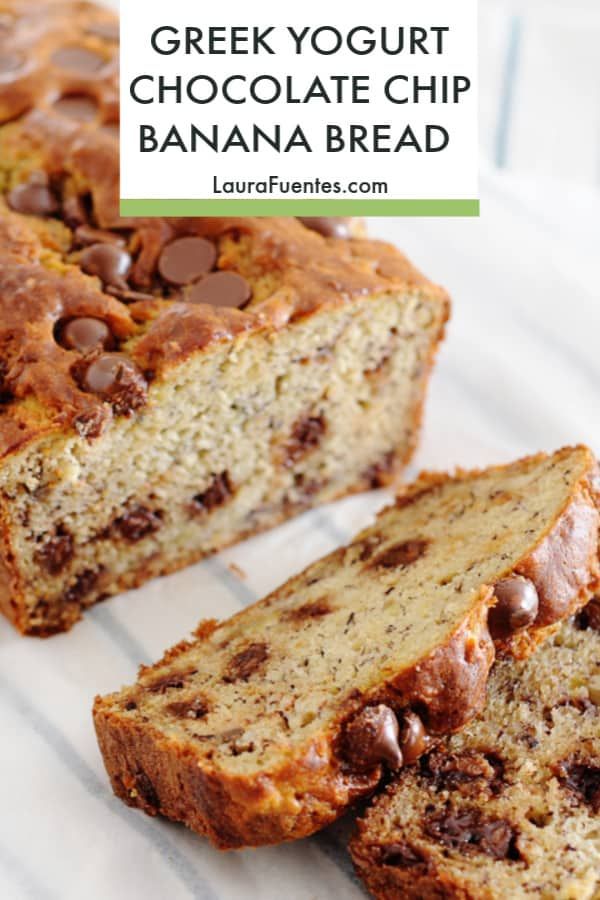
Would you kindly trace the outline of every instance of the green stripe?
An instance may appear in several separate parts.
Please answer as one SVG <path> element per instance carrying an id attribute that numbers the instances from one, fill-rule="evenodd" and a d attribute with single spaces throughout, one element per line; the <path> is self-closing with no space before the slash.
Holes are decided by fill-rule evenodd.
<path id="1" fill-rule="evenodd" d="M 133 216 L 154 217 L 251 216 L 294 216 L 303 215 L 326 216 L 346 215 L 359 216 L 432 217 L 478 217 L 480 213 L 480 201 L 470 199 L 437 199 L 387 200 L 361 199 L 350 200 L 304 199 L 287 200 L 273 199 L 122 199 L 120 205 L 121 216 Z"/>

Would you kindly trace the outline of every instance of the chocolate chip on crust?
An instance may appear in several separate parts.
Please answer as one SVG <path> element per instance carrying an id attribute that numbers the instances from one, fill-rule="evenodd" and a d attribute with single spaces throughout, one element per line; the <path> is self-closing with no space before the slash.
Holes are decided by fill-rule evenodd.
<path id="1" fill-rule="evenodd" d="M 73 375 L 84 391 L 95 394 L 112 405 L 115 414 L 128 415 L 145 404 L 147 397 L 147 382 L 133 360 L 121 353 L 104 353 L 89 361 L 77 363 L 72 368 Z"/>
<path id="2" fill-rule="evenodd" d="M 217 252 L 214 244 L 205 238 L 194 236 L 185 236 L 176 239 L 165 246 L 159 258 L 158 265 L 158 270 L 163 279 L 172 285 L 181 286 L 194 282 L 211 271 L 216 263 Z"/>
<path id="3" fill-rule="evenodd" d="M 414 711 L 408 710 L 404 715 L 400 729 L 400 746 L 405 764 L 410 765 L 422 756 L 428 748 L 430 741 L 422 720 Z"/>
<path id="4" fill-rule="evenodd" d="M 112 350 L 115 344 L 114 338 L 107 324 L 100 319 L 89 317 L 78 317 L 65 322 L 59 322 L 55 332 L 56 340 L 65 348 L 85 354 L 95 350 Z"/>
<path id="5" fill-rule="evenodd" d="M 21 183 L 12 188 L 7 195 L 8 206 L 17 213 L 44 217 L 54 215 L 58 210 L 59 206 L 57 198 L 49 185 L 46 173 L 33 173 L 27 182 Z"/>
<path id="6" fill-rule="evenodd" d="M 237 681 L 247 681 L 254 674 L 260 670 L 264 662 L 268 659 L 269 653 L 267 644 L 263 642 L 253 642 L 244 649 L 236 654 L 230 661 L 227 667 L 227 670 L 223 677 L 224 683 L 233 683 Z"/>
<path id="7" fill-rule="evenodd" d="M 391 708 L 383 704 L 365 707 L 346 727 L 343 739 L 343 756 L 355 767 L 362 770 L 367 770 L 378 764 L 385 762 L 392 769 L 400 769 L 403 764 L 403 757 L 399 742 L 399 725 L 397 717 Z"/>
<path id="8" fill-rule="evenodd" d="M 494 639 L 508 638 L 513 634 L 527 627 L 535 622 L 539 608 L 539 599 L 536 587 L 531 580 L 519 575 L 514 575 L 499 581 L 495 586 L 494 592 L 497 602 L 490 610 L 488 620 L 491 634 Z"/>

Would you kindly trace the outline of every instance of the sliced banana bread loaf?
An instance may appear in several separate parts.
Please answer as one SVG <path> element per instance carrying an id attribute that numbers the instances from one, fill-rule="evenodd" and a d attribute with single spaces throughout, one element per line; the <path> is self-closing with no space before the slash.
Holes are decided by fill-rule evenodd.
<path id="1" fill-rule="evenodd" d="M 180 643 L 155 665 L 141 670 L 138 684 L 96 701 L 94 715 L 99 742 L 114 790 L 126 803 L 182 821 L 223 848 L 271 843 L 307 835 L 336 818 L 356 798 L 371 791 L 383 777 L 384 765 L 393 770 L 417 759 L 436 737 L 462 727 L 480 708 L 494 651 L 487 624 L 503 650 L 525 655 L 559 620 L 581 608 L 598 585 L 598 517 L 594 484 L 596 461 L 586 448 L 567 448 L 551 456 L 538 456 L 492 470 L 421 479 L 351 543 L 314 564 L 265 599 L 223 623 L 204 623 L 193 641 Z"/>
<path id="2" fill-rule="evenodd" d="M 410 456 L 417 440 L 425 388 L 448 313 L 447 294 L 427 281 L 392 247 L 363 239 L 339 240 L 350 228 L 339 221 L 310 221 L 310 229 L 293 219 L 124 219 L 119 217 L 117 36 L 113 16 L 89 3 L 15 1 L 1 4 L 0 35 L 11 51 L 0 58 L 0 173 L 0 595 L 0 609 L 25 633 L 45 635 L 70 627 L 93 601 L 191 562 L 314 505 L 351 492 L 388 483 Z"/>
<path id="3" fill-rule="evenodd" d="M 527 662 L 500 661 L 490 675 L 487 704 L 481 716 L 434 752 L 423 757 L 420 764 L 402 772 L 368 810 L 350 847 L 357 871 L 376 898 L 383 900 L 459 900 L 518 900 L 536 897 L 545 900 L 591 900 L 600 896 L 600 633 L 586 626 L 587 616 L 568 624 Z"/>

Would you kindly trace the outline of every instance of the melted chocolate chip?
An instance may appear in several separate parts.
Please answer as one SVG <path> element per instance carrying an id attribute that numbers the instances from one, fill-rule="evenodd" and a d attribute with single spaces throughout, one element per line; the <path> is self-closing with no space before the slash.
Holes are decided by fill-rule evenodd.
<path id="1" fill-rule="evenodd" d="M 150 779 L 144 772 L 140 772 L 135 777 L 135 790 L 146 805 L 156 810 L 160 809 L 160 801 L 157 793 Z"/>
<path id="2" fill-rule="evenodd" d="M 211 271 L 216 263 L 217 253 L 214 244 L 210 241 L 204 238 L 192 236 L 185 236 L 177 239 L 168 244 L 163 250 L 158 262 L 158 270 L 162 278 L 169 283 L 178 286 L 186 285 L 194 282 Z"/>
<path id="3" fill-rule="evenodd" d="M 16 212 L 25 215 L 50 216 L 58 211 L 59 205 L 56 197 L 48 185 L 47 180 L 44 176 L 35 174 L 26 182 L 17 185 L 10 190 L 7 197 L 8 206 Z"/>
<path id="4" fill-rule="evenodd" d="M 99 243 L 102 244 L 111 243 L 124 248 L 126 242 L 124 238 L 118 233 L 95 228 L 87 224 L 82 224 L 75 229 L 74 240 L 77 245 L 84 247 Z"/>
<path id="5" fill-rule="evenodd" d="M 191 287 L 185 294 L 184 298 L 187 302 L 209 304 L 214 306 L 240 308 L 248 302 L 251 296 L 251 288 L 248 282 L 240 275 L 234 272 L 224 271 L 211 273 Z"/>
<path id="6" fill-rule="evenodd" d="M 39 565 L 43 567 L 49 574 L 55 575 L 61 572 L 73 557 L 74 553 L 74 543 L 72 535 L 63 526 L 59 526 L 55 535 L 45 542 L 45 543 L 36 553 L 36 559 Z"/>
<path id="7" fill-rule="evenodd" d="M 213 477 L 213 480 L 207 490 L 195 496 L 192 501 L 195 510 L 205 512 L 224 504 L 233 492 L 233 487 L 230 480 L 229 473 L 226 471 Z"/>
<path id="8" fill-rule="evenodd" d="M 423 864 L 424 861 L 421 855 L 408 844 L 394 842 L 381 847 L 381 864 L 401 868 L 412 868 Z"/>
<path id="9" fill-rule="evenodd" d="M 156 513 L 144 506 L 140 505 L 132 508 L 125 514 L 117 519 L 114 524 L 115 527 L 124 538 L 130 542 L 134 543 L 155 532 L 161 527 L 162 522 L 160 516 Z"/>
<path id="10" fill-rule="evenodd" d="M 600 766 L 594 764 L 572 759 L 559 764 L 558 770 L 561 783 L 592 808 L 592 812 L 596 815 L 600 813 Z"/>
<path id="11" fill-rule="evenodd" d="M 197 669 L 190 669 L 176 673 L 171 673 L 159 677 L 153 680 L 144 687 L 149 692 L 163 695 L 169 690 L 180 690 L 186 685 L 186 681 L 191 675 L 196 674 Z"/>
<path id="12" fill-rule="evenodd" d="M 536 588 L 532 581 L 521 576 L 517 575 L 499 581 L 493 590 L 498 603 L 490 609 L 488 620 L 491 634 L 494 639 L 507 638 L 535 622 L 539 607 L 539 600 Z"/>
<path id="13" fill-rule="evenodd" d="M 209 706 L 205 699 L 199 697 L 192 700 L 176 701 L 169 704 L 166 708 L 167 712 L 178 718 L 186 718 L 196 720 L 204 718 L 209 713 Z"/>
<path id="14" fill-rule="evenodd" d="M 51 55 L 51 62 L 56 66 L 64 69 L 73 70 L 80 74 L 89 75 L 97 73 L 105 64 L 105 59 L 97 53 L 82 46 L 72 46 L 60 48 Z"/>
<path id="15" fill-rule="evenodd" d="M 100 355 L 85 367 L 80 379 L 82 389 L 95 394 L 110 403 L 116 413 L 125 415 L 142 406 L 146 402 L 147 392 L 147 383 L 135 363 L 123 354 L 114 353 Z M 77 377 L 79 371 L 78 367 L 74 367 L 74 373 Z"/>
<path id="16" fill-rule="evenodd" d="M 284 611 L 281 618 L 286 621 L 299 623 L 307 620 L 323 618 L 334 611 L 326 597 L 312 602 L 306 603 L 299 607 Z"/>
<path id="17" fill-rule="evenodd" d="M 114 348 L 114 338 L 106 323 L 101 320 L 89 317 L 82 317 L 70 320 L 66 323 L 60 323 L 57 332 L 57 340 L 64 348 L 77 351 L 84 354 L 99 349 L 109 350 Z"/>
<path id="18" fill-rule="evenodd" d="M 428 546 L 428 540 L 415 540 L 404 541 L 403 543 L 389 547 L 385 550 L 372 561 L 371 565 L 383 568 L 392 568 L 405 567 L 412 564 L 425 554 Z"/>
<path id="19" fill-rule="evenodd" d="M 366 770 L 385 761 L 390 769 L 400 769 L 403 764 L 403 756 L 399 744 L 399 723 L 391 707 L 382 704 L 364 708 L 346 727 L 344 738 L 344 756 L 356 768 Z"/>
<path id="20" fill-rule="evenodd" d="M 97 585 L 100 573 L 96 570 L 90 569 L 86 569 L 78 575 L 74 583 L 65 591 L 64 597 L 65 603 L 74 603 L 81 604 Z"/>
<path id="21" fill-rule="evenodd" d="M 591 629 L 600 632 L 600 599 L 595 598 L 578 614 L 575 621 L 577 627 L 581 630 Z"/>
<path id="22" fill-rule="evenodd" d="M 326 431 L 326 419 L 322 416 L 311 416 L 300 419 L 294 424 L 290 438 L 285 447 L 285 458 L 284 463 L 287 467 L 291 467 L 298 461 L 318 447 Z"/>
<path id="23" fill-rule="evenodd" d="M 113 243 L 96 243 L 85 248 L 82 252 L 80 258 L 80 265 L 83 271 L 91 275 L 97 276 L 105 284 L 127 289 L 125 278 L 129 271 L 131 264 L 131 257 L 126 250 Z"/>
<path id="24" fill-rule="evenodd" d="M 400 746 L 403 756 L 405 764 L 412 764 L 425 752 L 429 744 L 429 739 L 426 730 L 420 717 L 414 711 L 408 711 L 404 716 L 400 732 Z"/>
<path id="25" fill-rule="evenodd" d="M 301 222 L 309 229 L 317 232 L 323 236 L 344 239 L 350 237 L 350 227 L 351 218 L 345 217 L 298 217 Z"/>
<path id="26" fill-rule="evenodd" d="M 63 116 L 70 119 L 81 122 L 89 122 L 94 120 L 97 116 L 99 108 L 95 100 L 91 97 L 84 95 L 67 95 L 57 100 L 53 107 L 54 111 Z"/>
<path id="27" fill-rule="evenodd" d="M 508 821 L 501 819 L 487 819 L 479 809 L 466 809 L 459 812 L 444 811 L 426 818 L 424 825 L 424 831 L 428 836 L 450 848 L 465 853 L 481 853 L 498 860 L 518 860 L 520 856 L 515 845 L 516 837 L 515 830 Z"/>
<path id="28" fill-rule="evenodd" d="M 457 791 L 462 794 L 478 796 L 484 791 L 488 791 L 492 796 L 500 793 L 504 784 L 504 761 L 496 754 L 471 750 L 458 753 L 434 752 L 422 760 L 421 770 L 424 776 L 433 781 L 436 791 Z"/>
<path id="29" fill-rule="evenodd" d="M 21 68 L 24 62 L 23 58 L 19 53 L 13 52 L 4 52 L 0 54 L 0 75 L 14 72 Z"/>
<path id="30" fill-rule="evenodd" d="M 268 658 L 268 647 L 266 643 L 260 642 L 253 642 L 247 647 L 235 655 L 230 661 L 223 679 L 224 683 L 233 683 L 237 681 L 247 681 L 249 677 L 257 672 Z"/>

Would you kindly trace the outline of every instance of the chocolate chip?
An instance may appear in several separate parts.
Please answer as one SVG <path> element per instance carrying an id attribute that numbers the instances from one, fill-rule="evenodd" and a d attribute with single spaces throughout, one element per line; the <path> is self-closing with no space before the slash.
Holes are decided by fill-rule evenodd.
<path id="1" fill-rule="evenodd" d="M 425 554 L 428 546 L 428 540 L 413 539 L 390 547 L 385 550 L 372 561 L 371 565 L 384 568 L 393 568 L 404 567 L 412 564 Z"/>
<path id="2" fill-rule="evenodd" d="M 203 303 L 215 306 L 240 308 L 248 302 L 251 296 L 251 288 L 248 282 L 240 275 L 234 272 L 224 271 L 211 273 L 191 287 L 185 294 L 184 299 L 191 303 Z"/>
<path id="3" fill-rule="evenodd" d="M 144 506 L 139 505 L 132 508 L 125 514 L 117 519 L 114 524 L 119 533 L 127 540 L 132 543 L 136 542 L 157 531 L 162 526 L 161 516 Z"/>
<path id="4" fill-rule="evenodd" d="M 298 217 L 301 222 L 309 229 L 317 232 L 325 237 L 329 237 L 343 239 L 350 237 L 350 227 L 351 218 L 347 217 Z"/>
<path id="5" fill-rule="evenodd" d="M 56 197 L 48 185 L 46 177 L 42 174 L 35 173 L 29 180 L 13 187 L 8 194 L 7 201 L 11 209 L 21 214 L 29 215 L 46 216 L 52 215 L 58 211 L 59 205 Z"/>
<path id="6" fill-rule="evenodd" d="M 118 233 L 95 228 L 87 224 L 82 224 L 76 228 L 74 236 L 75 243 L 80 246 L 89 246 L 98 243 L 104 244 L 111 243 L 123 248 L 126 243 L 125 238 Z"/>
<path id="7" fill-rule="evenodd" d="M 229 473 L 226 471 L 214 476 L 207 490 L 195 496 L 192 501 L 195 510 L 205 512 L 224 504 L 233 492 L 233 488 L 230 479 Z"/>
<path id="8" fill-rule="evenodd" d="M 64 526 L 58 526 L 56 534 L 48 540 L 45 543 L 35 554 L 37 562 L 41 566 L 51 575 L 55 575 L 61 572 L 73 557 L 74 553 L 74 544 L 73 537 Z"/>
<path id="9" fill-rule="evenodd" d="M 53 107 L 54 111 L 63 116 L 70 119 L 81 122 L 86 122 L 93 121 L 97 116 L 99 108 L 95 100 L 91 97 L 84 95 L 67 95 L 60 98 L 55 102 Z"/>
<path id="10" fill-rule="evenodd" d="M 506 638 L 535 622 L 539 607 L 539 600 L 536 588 L 532 581 L 519 575 L 500 580 L 495 586 L 494 593 L 498 603 L 490 609 L 488 620 L 491 634 L 494 639 Z"/>
<path id="11" fill-rule="evenodd" d="M 415 762 L 426 750 L 430 742 L 426 730 L 420 717 L 414 711 L 409 711 L 404 714 L 400 731 L 400 746 L 405 764 L 410 764 Z"/>
<path id="12" fill-rule="evenodd" d="M 112 42 L 118 42 L 120 38 L 119 30 L 119 26 L 117 22 L 100 22 L 89 25 L 86 29 L 86 33 L 95 36 L 99 37 Z"/>
<path id="13" fill-rule="evenodd" d="M 516 832 L 509 822 L 503 819 L 487 819 L 479 809 L 466 809 L 459 812 L 444 811 L 428 817 L 424 825 L 424 830 L 427 835 L 451 849 L 469 853 L 473 852 L 487 855 L 498 860 L 512 859 L 517 860 L 521 857 L 515 845 Z"/>
<path id="14" fill-rule="evenodd" d="M 127 289 L 125 278 L 131 266 L 131 257 L 126 250 L 112 243 L 97 243 L 87 247 L 81 252 L 80 263 L 82 270 L 88 274 L 97 276 L 105 284 Z"/>
<path id="15" fill-rule="evenodd" d="M 399 723 L 391 707 L 381 704 L 364 708 L 346 727 L 343 741 L 345 758 L 355 767 L 364 770 L 384 762 L 392 769 L 400 769 L 403 764 L 403 756 L 399 744 Z"/>
<path id="16" fill-rule="evenodd" d="M 422 856 L 408 844 L 403 844 L 395 842 L 381 847 L 381 864 L 401 868 L 410 868 L 422 865 L 424 861 Z"/>
<path id="17" fill-rule="evenodd" d="M 20 53 L 13 52 L 4 52 L 0 54 L 0 74 L 11 73 L 16 71 L 22 67 L 24 60 Z"/>
<path id="18" fill-rule="evenodd" d="M 320 619 L 332 613 L 333 609 L 326 598 L 322 598 L 315 601 L 303 604 L 302 606 L 284 611 L 281 617 L 284 621 L 296 622 L 297 623 L 312 619 Z"/>
<path id="19" fill-rule="evenodd" d="M 61 48 L 54 52 L 51 57 L 52 64 L 63 69 L 74 70 L 82 74 L 96 74 L 105 64 L 105 59 L 97 53 L 82 46 L 72 46 Z"/>
<path id="20" fill-rule="evenodd" d="M 237 681 L 247 681 L 249 677 L 257 672 L 268 658 L 268 647 L 266 643 L 262 642 L 253 642 L 247 647 L 235 655 L 230 661 L 223 679 L 224 683 L 233 683 Z"/>
<path id="21" fill-rule="evenodd" d="M 309 453 L 318 447 L 326 430 L 326 421 L 323 416 L 310 416 L 299 419 L 293 426 L 291 436 L 285 447 L 285 455 L 284 464 L 289 468 Z"/>
<path id="22" fill-rule="evenodd" d="M 596 815 L 600 813 L 600 766 L 574 759 L 562 762 L 558 767 L 560 782 L 591 807 L 592 811 Z"/>
<path id="23" fill-rule="evenodd" d="M 160 801 L 157 793 L 150 779 L 144 772 L 140 772 L 135 777 L 135 790 L 145 804 L 155 810 L 160 809 Z"/>
<path id="24" fill-rule="evenodd" d="M 480 752 L 475 750 L 468 750 L 456 753 L 434 752 L 422 760 L 421 770 L 424 776 L 433 781 L 436 791 L 455 791 L 467 795 L 480 795 L 483 790 L 488 790 L 491 795 L 498 795 L 503 788 L 505 764 L 497 754 Z"/>
<path id="25" fill-rule="evenodd" d="M 101 126 L 101 131 L 108 136 L 114 139 L 119 139 L 120 133 L 120 127 L 119 123 L 112 122 L 110 123 L 106 123 Z"/>
<path id="26" fill-rule="evenodd" d="M 100 574 L 98 570 L 90 569 L 86 569 L 77 576 L 73 584 L 68 587 L 64 595 L 64 599 L 66 603 L 73 603 L 82 604 L 82 602 L 92 591 L 96 587 Z"/>
<path id="27" fill-rule="evenodd" d="M 125 415 L 140 407 L 145 403 L 147 395 L 147 383 L 135 363 L 124 354 L 114 353 L 110 354 L 102 354 L 86 365 L 80 377 L 80 381 L 82 389 L 97 395 L 111 404 L 116 413 Z M 74 373 L 77 378 L 79 368 L 74 366 Z"/>
<path id="28" fill-rule="evenodd" d="M 209 710 L 208 704 L 204 698 L 199 697 L 192 700 L 178 701 L 170 703 L 166 708 L 167 712 L 178 718 L 186 718 L 196 720 L 202 719 L 208 714 Z"/>
<path id="29" fill-rule="evenodd" d="M 600 632 L 600 599 L 595 598 L 580 612 L 576 618 L 576 626 L 582 630 L 591 629 Z"/>
<path id="30" fill-rule="evenodd" d="M 60 323 L 57 332 L 58 342 L 67 349 L 74 350 L 81 353 L 87 353 L 91 351 L 100 349 L 109 350 L 114 347 L 114 339 L 108 326 L 101 320 L 89 317 L 80 317 L 64 323 Z"/>
<path id="31" fill-rule="evenodd" d="M 186 684 L 186 680 L 198 671 L 195 669 L 189 669 L 178 673 L 171 673 L 159 677 L 153 680 L 144 686 L 146 691 L 163 695 L 169 690 L 181 690 Z"/>
<path id="32" fill-rule="evenodd" d="M 163 250 L 158 262 L 158 270 L 163 279 L 171 284 L 180 286 L 190 284 L 210 272 L 216 263 L 217 253 L 213 243 L 201 237 L 189 236 L 176 239 L 167 245 Z"/>

